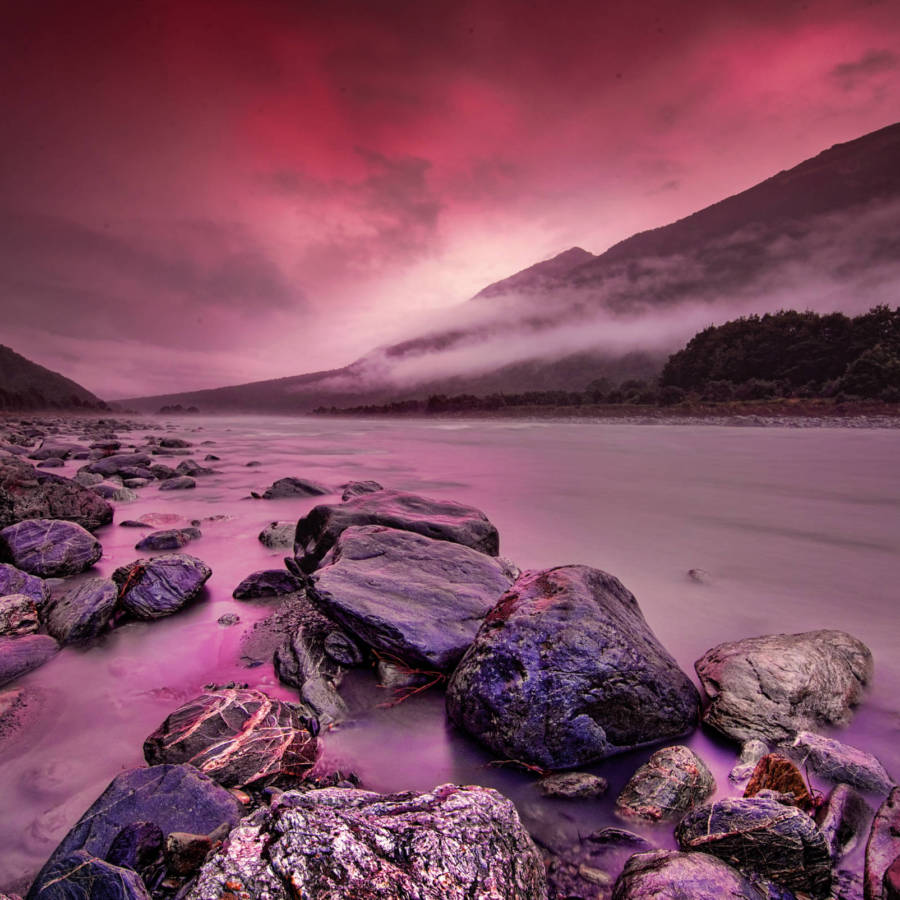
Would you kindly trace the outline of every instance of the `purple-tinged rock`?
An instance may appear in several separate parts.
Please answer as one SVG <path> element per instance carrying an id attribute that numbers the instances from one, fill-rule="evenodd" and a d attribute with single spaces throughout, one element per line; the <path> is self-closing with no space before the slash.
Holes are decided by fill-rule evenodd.
<path id="1" fill-rule="evenodd" d="M 233 591 L 233 598 L 238 599 L 251 599 L 277 596 L 303 590 L 303 585 L 295 576 L 283 569 L 257 571 L 245 578 Z"/>
<path id="2" fill-rule="evenodd" d="M 900 854 L 900 788 L 894 788 L 876 812 L 868 840 L 865 853 L 864 900 L 885 900 L 884 887 L 884 875 Z"/>
<path id="3" fill-rule="evenodd" d="M 544 776 L 536 784 L 544 796 L 565 799 L 591 799 L 604 795 L 609 787 L 606 779 L 589 773 L 579 772 L 566 772 Z"/>
<path id="4" fill-rule="evenodd" d="M 121 474 L 123 470 L 138 468 L 148 468 L 151 462 L 151 458 L 147 453 L 131 452 L 106 456 L 92 462 L 83 467 L 82 471 L 99 474 L 105 477 Z"/>
<path id="5" fill-rule="evenodd" d="M 294 477 L 286 477 L 277 480 L 261 495 L 263 499 L 274 499 L 294 497 L 303 497 L 318 496 L 330 493 L 329 487 L 307 480 Z"/>
<path id="6" fill-rule="evenodd" d="M 32 598 L 22 594 L 12 594 L 0 597 L 0 636 L 7 637 L 13 637 L 36 633 L 40 627 L 37 608 Z"/>
<path id="7" fill-rule="evenodd" d="M 215 474 L 215 470 L 209 467 L 202 466 L 193 459 L 189 459 L 181 462 L 177 465 L 176 470 L 179 474 L 194 477 L 200 477 Z"/>
<path id="8" fill-rule="evenodd" d="M 155 463 L 149 467 L 152 476 L 158 480 L 162 481 L 178 477 L 178 474 L 175 469 L 164 464 L 160 463 Z"/>
<path id="9" fill-rule="evenodd" d="M 349 788 L 327 788 L 304 793 L 286 792 L 273 806 L 245 819 L 205 864 L 187 900 L 207 900 L 223 896 L 225 890 L 276 900 L 295 898 L 365 898 L 369 900 L 412 898 L 419 900 L 546 900 L 546 879 L 542 860 L 510 801 L 489 787 L 444 785 L 426 793 L 377 794 Z"/>
<path id="10" fill-rule="evenodd" d="M 657 821 L 681 816 L 684 812 L 704 801 L 714 792 L 716 787 L 714 777 L 705 764 L 695 753 L 685 746 L 676 745 L 656 751 L 645 764 L 638 769 L 628 782 L 616 801 L 616 809 L 619 814 Z"/>
<path id="11" fill-rule="evenodd" d="M 206 581 L 211 577 L 212 571 L 204 562 L 187 554 L 169 554 L 149 559 L 139 559 L 116 570 L 112 577 L 118 586 L 121 605 L 126 611 L 140 619 L 156 619 L 175 613 L 200 595 Z"/>
<path id="12" fill-rule="evenodd" d="M 151 765 L 162 763 L 189 763 L 226 787 L 238 787 L 283 778 L 300 779 L 317 762 L 318 744 L 308 718 L 300 706 L 273 699 L 260 691 L 247 689 L 228 689 L 204 693 L 172 713 L 144 743 L 144 756 Z"/>
<path id="13" fill-rule="evenodd" d="M 63 459 L 54 457 L 50 457 L 38 463 L 36 467 L 40 469 L 59 468 L 64 467 L 65 463 Z"/>
<path id="14" fill-rule="evenodd" d="M 52 866 L 46 867 L 32 886 L 28 896 L 29 900 L 152 900 L 139 874 L 131 869 L 115 866 L 84 851 L 77 851 L 69 856 L 58 860 Z"/>
<path id="15" fill-rule="evenodd" d="M 801 760 L 800 765 L 808 765 L 819 776 L 835 782 L 848 784 L 867 792 L 886 794 L 894 787 L 894 781 L 877 758 L 866 751 L 814 733 L 801 732 L 793 742 L 791 750 Z"/>
<path id="16" fill-rule="evenodd" d="M 349 527 L 339 535 L 327 564 L 311 575 L 308 590 L 315 604 L 365 644 L 410 664 L 431 670 L 448 671 L 454 667 L 475 638 L 482 620 L 514 581 L 500 561 L 465 546 L 383 526 Z"/>
<path id="17" fill-rule="evenodd" d="M 95 493 L 107 500 L 112 500 L 118 502 L 132 502 L 138 499 L 138 495 L 131 489 L 116 483 L 104 482 L 89 488 Z"/>
<path id="18" fill-rule="evenodd" d="M 191 541 L 202 537 L 200 530 L 195 527 L 186 527 L 186 528 L 155 531 L 145 536 L 135 545 L 135 549 L 141 551 L 167 551 L 176 550 L 187 545 Z"/>
<path id="19" fill-rule="evenodd" d="M 900 856 L 898 856 L 888 868 L 885 872 L 882 886 L 884 900 L 900 900 Z"/>
<path id="20" fill-rule="evenodd" d="M 178 476 L 162 481 L 159 487 L 159 491 L 168 491 L 192 489 L 196 487 L 196 483 L 195 479 L 189 476 Z"/>
<path id="21" fill-rule="evenodd" d="M 29 458 L 33 460 L 45 461 L 49 459 L 58 459 L 63 460 L 85 449 L 82 445 L 72 443 L 60 444 L 45 443 L 38 449 L 33 451 L 28 454 Z"/>
<path id="22" fill-rule="evenodd" d="M 118 586 L 111 580 L 104 578 L 94 578 L 79 583 L 58 598 L 50 600 L 42 609 L 42 615 L 49 633 L 62 644 L 87 642 L 96 637 L 106 629 L 116 608 L 118 600 Z"/>
<path id="23" fill-rule="evenodd" d="M 164 437 L 159 440 L 159 446 L 168 449 L 182 449 L 191 447 L 192 443 L 184 439 L 169 437 Z"/>
<path id="24" fill-rule="evenodd" d="M 138 873 L 148 888 L 153 889 L 165 874 L 164 860 L 163 855 L 165 838 L 159 826 L 152 822 L 135 822 L 124 827 L 113 840 L 105 857 L 106 861 L 113 865 L 131 869 Z"/>
<path id="25" fill-rule="evenodd" d="M 29 597 L 38 607 L 50 597 L 50 588 L 41 578 L 22 571 L 11 565 L 4 563 L 0 563 L 0 597 L 12 594 L 22 594 Z"/>
<path id="26" fill-rule="evenodd" d="M 86 530 L 73 522 L 50 519 L 29 519 L 7 527 L 0 532 L 0 554 L 4 555 L 19 569 L 42 578 L 61 577 L 77 574 L 93 566 L 102 556 L 102 547 L 98 539 Z"/>
<path id="27" fill-rule="evenodd" d="M 383 486 L 376 481 L 370 480 L 364 481 L 356 481 L 350 482 L 342 486 L 343 490 L 341 500 L 345 501 L 364 494 L 373 493 L 384 490 Z"/>
<path id="28" fill-rule="evenodd" d="M 304 571 L 313 571 L 333 546 L 342 532 L 348 527 L 375 525 L 422 534 L 430 538 L 459 544 L 492 556 L 499 554 L 499 536 L 496 528 L 480 510 L 450 501 L 428 498 L 404 492 L 384 490 L 358 496 L 343 503 L 317 506 L 306 516 L 298 521 L 295 536 L 294 554 Z"/>
<path id="29" fill-rule="evenodd" d="M 40 634 L 31 634 L 18 637 L 0 637 L 0 687 L 41 666 L 56 654 L 59 648 L 57 643 L 51 636 Z"/>
<path id="30" fill-rule="evenodd" d="M 843 784 L 837 786 L 832 790 L 824 804 L 816 812 L 816 822 L 826 841 L 832 861 L 836 863 L 840 857 L 851 851 L 857 844 L 872 816 L 872 811 L 861 795 L 848 785 Z"/>
<path id="31" fill-rule="evenodd" d="M 224 627 L 228 627 L 236 625 L 240 622 L 240 618 L 237 614 L 229 613 L 228 614 L 224 614 L 217 619 L 217 624 L 218 624 Z"/>
<path id="32" fill-rule="evenodd" d="M 796 807 L 784 805 L 768 797 L 758 796 L 746 799 L 727 798 L 689 811 L 676 828 L 676 838 L 682 850 L 708 853 L 727 861 L 746 873 L 757 873 L 792 891 L 806 893 L 815 898 L 828 898 L 832 879 L 830 853 L 825 839 L 809 815 Z"/>
<path id="33" fill-rule="evenodd" d="M 82 486 L 88 488 L 98 485 L 104 482 L 105 480 L 103 476 L 97 473 L 92 473 L 84 471 L 79 471 L 74 475 L 72 480 Z"/>
<path id="34" fill-rule="evenodd" d="M 475 640 L 452 675 L 447 692 L 447 709 L 451 720 L 503 758 L 519 760 L 554 769 L 577 767 L 638 746 L 679 736 L 696 726 L 700 699 L 692 683 L 650 630 L 633 595 L 612 575 L 584 566 L 568 566 L 523 574 L 487 616 Z"/>
<path id="35" fill-rule="evenodd" d="M 273 522 L 261 531 L 258 538 L 263 545 L 272 549 L 282 547 L 292 547 L 297 523 L 289 521 L 287 522 Z"/>

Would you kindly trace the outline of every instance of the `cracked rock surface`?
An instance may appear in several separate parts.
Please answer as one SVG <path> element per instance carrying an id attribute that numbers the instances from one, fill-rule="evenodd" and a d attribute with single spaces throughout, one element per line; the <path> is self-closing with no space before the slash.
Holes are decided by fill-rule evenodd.
<path id="1" fill-rule="evenodd" d="M 136 617 L 142 619 L 156 619 L 175 613 L 199 595 L 205 583 L 212 576 L 212 571 L 204 562 L 188 554 L 169 554 L 149 559 L 139 559 L 114 571 L 112 578 L 119 587 L 121 607 Z"/>
<path id="2" fill-rule="evenodd" d="M 42 578 L 63 577 L 80 573 L 94 565 L 102 556 L 102 547 L 98 539 L 81 526 L 72 522 L 50 519 L 29 519 L 10 526 L 0 531 L 0 552 L 18 568 L 28 573 Z"/>

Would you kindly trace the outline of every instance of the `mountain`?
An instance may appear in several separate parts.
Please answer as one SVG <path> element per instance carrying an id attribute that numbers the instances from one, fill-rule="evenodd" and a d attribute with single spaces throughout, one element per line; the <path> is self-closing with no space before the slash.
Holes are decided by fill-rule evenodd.
<path id="1" fill-rule="evenodd" d="M 0 345 L 0 410 L 36 410 L 40 409 L 81 410 L 105 410 L 109 407 L 100 399 L 75 382 L 27 359 L 7 347 Z"/>
<path id="2" fill-rule="evenodd" d="M 861 312 L 877 304 L 896 302 L 900 280 L 900 127 L 900 122 L 828 150 L 755 186 L 664 227 L 636 234 L 596 256 L 576 246 L 489 286 L 445 316 L 428 332 L 375 350 L 343 369 L 213 390 L 125 401 L 144 410 L 174 403 L 198 405 L 203 410 L 227 409 L 304 411 L 323 404 L 340 406 L 441 393 L 579 389 L 600 376 L 617 380 L 655 375 L 669 354 L 701 329 L 743 315 L 787 308 Z"/>

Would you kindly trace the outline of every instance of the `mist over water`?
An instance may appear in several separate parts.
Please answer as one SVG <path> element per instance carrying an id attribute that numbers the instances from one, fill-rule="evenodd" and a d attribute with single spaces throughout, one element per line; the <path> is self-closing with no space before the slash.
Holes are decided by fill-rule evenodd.
<path id="1" fill-rule="evenodd" d="M 349 480 L 375 479 L 387 486 L 471 504 L 484 510 L 501 532 L 501 553 L 525 569 L 577 563 L 609 570 L 635 594 L 652 629 L 690 675 L 696 659 L 716 643 L 760 634 L 831 628 L 847 630 L 868 644 L 875 656 L 875 681 L 842 740 L 874 752 L 894 775 L 900 774 L 897 585 L 900 581 L 900 429 L 810 429 L 489 421 L 194 418 L 180 421 L 171 432 L 194 442 L 198 461 L 209 451 L 221 457 L 215 475 L 198 479 L 193 492 L 161 492 L 149 485 L 134 504 L 118 504 L 114 524 L 98 532 L 105 555 L 85 577 L 106 574 L 141 555 L 132 548 L 143 532 L 117 524 L 150 512 L 203 520 L 203 537 L 184 548 L 214 569 L 203 599 L 182 613 L 158 622 L 124 624 L 87 650 L 65 648 L 48 664 L 9 687 L 35 693 L 37 712 L 26 729 L 0 748 L 0 890 L 27 882 L 75 821 L 120 770 L 142 764 L 142 742 L 171 711 L 211 682 L 242 681 L 289 700 L 297 693 L 277 682 L 270 663 L 250 669 L 241 663 L 241 634 L 276 608 L 276 602 L 235 602 L 230 592 L 252 570 L 280 567 L 285 551 L 266 549 L 256 536 L 271 520 L 295 520 L 319 502 L 335 502 L 339 497 L 262 501 L 248 495 L 290 474 L 337 486 Z M 356 719 L 323 736 L 325 757 L 375 790 L 428 789 L 447 781 L 494 785 L 514 799 L 529 828 L 541 839 L 561 847 L 594 828 L 615 823 L 645 833 L 662 846 L 671 844 L 671 828 L 617 822 L 611 807 L 621 786 L 652 748 L 610 760 L 591 769 L 611 780 L 607 798 L 576 803 L 542 800 L 529 773 L 488 767 L 489 754 L 446 724 L 440 688 L 385 710 L 374 705 L 389 698 L 370 672 L 358 672 L 344 686 Z M 738 749 L 699 730 L 686 741 L 708 762 L 723 794 Z M 226 612 L 240 615 L 240 625 L 226 629 L 215 621 Z M 82 463 L 69 462 L 62 474 L 72 474 Z M 143 431 L 129 437 L 143 444 Z"/>

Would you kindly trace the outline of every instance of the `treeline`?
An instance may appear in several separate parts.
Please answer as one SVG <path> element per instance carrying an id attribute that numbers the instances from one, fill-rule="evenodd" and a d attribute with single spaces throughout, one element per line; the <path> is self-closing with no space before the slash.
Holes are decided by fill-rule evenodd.
<path id="1" fill-rule="evenodd" d="M 862 400 L 900 403 L 900 307 L 879 306 L 853 319 L 840 313 L 826 314 L 789 311 L 741 318 L 700 332 L 682 349 L 670 357 L 657 381 L 631 379 L 615 384 L 606 379 L 593 380 L 583 391 L 532 391 L 516 393 L 433 395 L 426 400 L 405 400 L 346 408 L 320 407 L 313 411 L 320 414 L 393 415 L 497 410 L 509 407 L 571 407 L 585 405 L 620 405 L 669 406 L 683 404 L 778 400 L 782 398 L 831 399 L 841 403 Z"/>
<path id="2" fill-rule="evenodd" d="M 74 395 L 66 397 L 56 397 L 48 398 L 40 390 L 32 388 L 22 391 L 13 391 L 0 388 L 0 410 L 7 411 L 65 410 L 88 411 L 108 411 L 109 407 L 104 401 L 91 402 Z"/>

